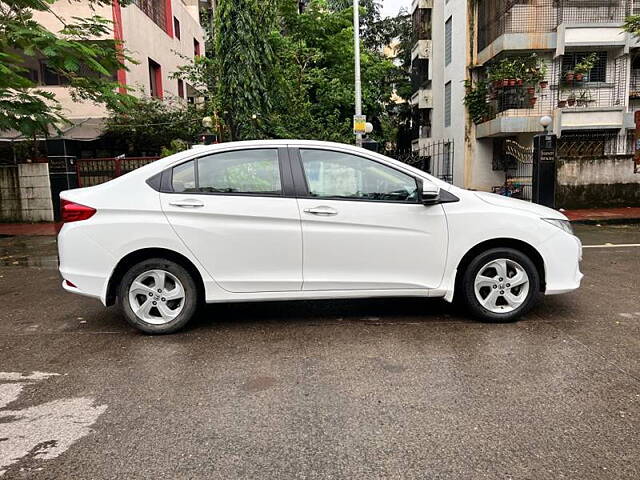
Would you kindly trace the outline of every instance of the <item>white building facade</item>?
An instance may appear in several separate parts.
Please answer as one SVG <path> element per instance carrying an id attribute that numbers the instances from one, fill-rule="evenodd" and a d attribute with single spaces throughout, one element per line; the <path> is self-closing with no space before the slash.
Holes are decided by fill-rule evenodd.
<path id="1" fill-rule="evenodd" d="M 122 41 L 127 52 L 137 63 L 127 62 L 127 68 L 113 73 L 120 83 L 129 88 L 129 93 L 135 96 L 151 96 L 159 98 L 173 98 L 187 100 L 196 93 L 181 80 L 171 78 L 171 74 L 194 57 L 204 54 L 204 30 L 200 23 L 199 9 L 203 6 L 196 0 L 135 0 L 126 7 L 121 7 L 117 0 L 110 6 L 92 6 L 87 2 L 76 2 L 65 0 L 59 0 L 51 5 L 52 13 L 36 11 L 34 18 L 51 32 L 58 32 L 64 27 L 62 22 L 73 17 L 87 17 L 98 15 L 111 21 L 113 25 L 110 38 Z M 38 88 L 54 93 L 61 105 L 65 116 L 72 121 L 99 124 L 108 114 L 104 106 L 88 102 L 78 102 L 73 100 L 63 78 L 48 70 L 44 59 L 27 57 L 31 78 L 39 84 Z M 83 130 L 90 134 L 91 128 Z"/>
<path id="2" fill-rule="evenodd" d="M 554 119 L 551 128 L 559 137 L 559 164 L 558 177 L 560 206 L 573 207 L 599 197 L 606 205 L 640 203 L 640 174 L 635 173 L 633 157 L 634 112 L 640 108 L 640 60 L 638 40 L 622 30 L 625 17 L 640 9 L 629 0 L 433 0 L 431 15 L 432 46 L 430 54 L 430 77 L 433 108 L 429 124 L 430 139 L 451 139 L 455 142 L 454 183 L 467 188 L 490 191 L 506 185 L 521 184 L 519 194 L 527 198 L 530 192 L 530 159 L 533 136 L 543 130 L 539 122 L 541 116 L 548 115 Z M 466 82 L 485 100 L 483 105 L 465 106 Z"/>

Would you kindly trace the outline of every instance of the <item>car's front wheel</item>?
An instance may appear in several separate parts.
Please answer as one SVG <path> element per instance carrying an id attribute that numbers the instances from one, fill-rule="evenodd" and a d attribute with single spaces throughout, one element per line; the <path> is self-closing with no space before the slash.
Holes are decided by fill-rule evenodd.
<path id="1" fill-rule="evenodd" d="M 472 314 L 483 320 L 493 322 L 506 322 L 513 321 L 530 310 L 539 300 L 541 294 L 540 289 L 540 277 L 536 268 L 532 261 L 520 251 L 509 248 L 495 248 L 482 253 L 475 257 L 469 264 L 464 274 L 461 286 L 463 299 Z"/>
<path id="2" fill-rule="evenodd" d="M 187 270 L 180 265 L 172 261 L 158 258 L 143 261 L 133 266 L 125 273 L 120 284 L 118 295 L 120 305 L 129 323 L 136 328 L 146 333 L 153 334 L 160 334 L 173 333 L 184 327 L 194 314 L 198 303 L 196 284 Z"/>

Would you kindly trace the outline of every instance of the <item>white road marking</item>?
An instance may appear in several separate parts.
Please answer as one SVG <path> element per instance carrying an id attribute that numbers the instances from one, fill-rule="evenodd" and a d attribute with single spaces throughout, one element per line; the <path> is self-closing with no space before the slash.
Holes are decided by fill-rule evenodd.
<path id="1" fill-rule="evenodd" d="M 9 404 L 17 399 L 23 388 L 23 384 L 15 383 L 10 384 L 0 384 L 0 409 L 5 407 Z"/>
<path id="2" fill-rule="evenodd" d="M 64 452 L 75 442 L 92 431 L 91 427 L 106 409 L 107 405 L 95 405 L 95 399 L 84 397 L 60 399 L 18 410 L 4 410 L 10 403 L 16 401 L 25 387 L 58 374 L 33 372 L 30 376 L 12 372 L 0 372 L 0 456 L 0 478 L 6 473 L 8 467 L 27 455 L 43 460 L 55 458 Z"/>
<path id="3" fill-rule="evenodd" d="M 583 245 L 583 248 L 617 248 L 636 247 L 640 247 L 640 244 L 617 244 L 605 243 L 607 244 L 595 245 Z"/>
<path id="4" fill-rule="evenodd" d="M 0 382 L 28 381 L 29 382 L 34 381 L 38 381 L 46 379 L 52 376 L 56 376 L 61 374 L 55 373 L 48 373 L 36 371 L 26 375 L 21 373 L 15 372 L 0 372 Z"/>

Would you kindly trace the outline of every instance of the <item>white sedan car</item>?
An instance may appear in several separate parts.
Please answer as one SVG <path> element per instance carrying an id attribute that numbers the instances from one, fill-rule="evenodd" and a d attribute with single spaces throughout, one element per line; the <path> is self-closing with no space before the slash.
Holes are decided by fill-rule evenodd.
<path id="1" fill-rule="evenodd" d="M 199 303 L 278 300 L 416 296 L 461 300 L 475 316 L 488 321 L 512 321 L 532 308 L 542 295 L 559 294 L 579 288 L 582 275 L 579 269 L 582 247 L 565 216 L 555 210 L 509 198 L 457 188 L 396 160 L 352 146 L 325 142 L 284 140 L 228 143 L 184 151 L 97 186 L 67 191 L 61 194 L 63 225 L 58 239 L 61 276 L 65 290 L 100 299 L 105 306 L 118 302 L 130 324 L 147 333 L 170 333 L 182 328 L 193 316 Z"/>

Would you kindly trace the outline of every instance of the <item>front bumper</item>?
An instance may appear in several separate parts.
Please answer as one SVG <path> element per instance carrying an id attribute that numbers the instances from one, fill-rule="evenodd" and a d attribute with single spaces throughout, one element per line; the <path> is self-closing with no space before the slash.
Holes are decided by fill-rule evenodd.
<path id="1" fill-rule="evenodd" d="M 583 275 L 580 270 L 580 262 L 582 259 L 582 245 L 580 240 L 576 236 L 568 234 L 562 231 L 559 231 L 540 246 L 540 252 L 544 260 L 545 266 L 546 287 L 545 292 L 546 295 L 552 295 L 566 293 L 578 289 L 580 286 Z"/>

